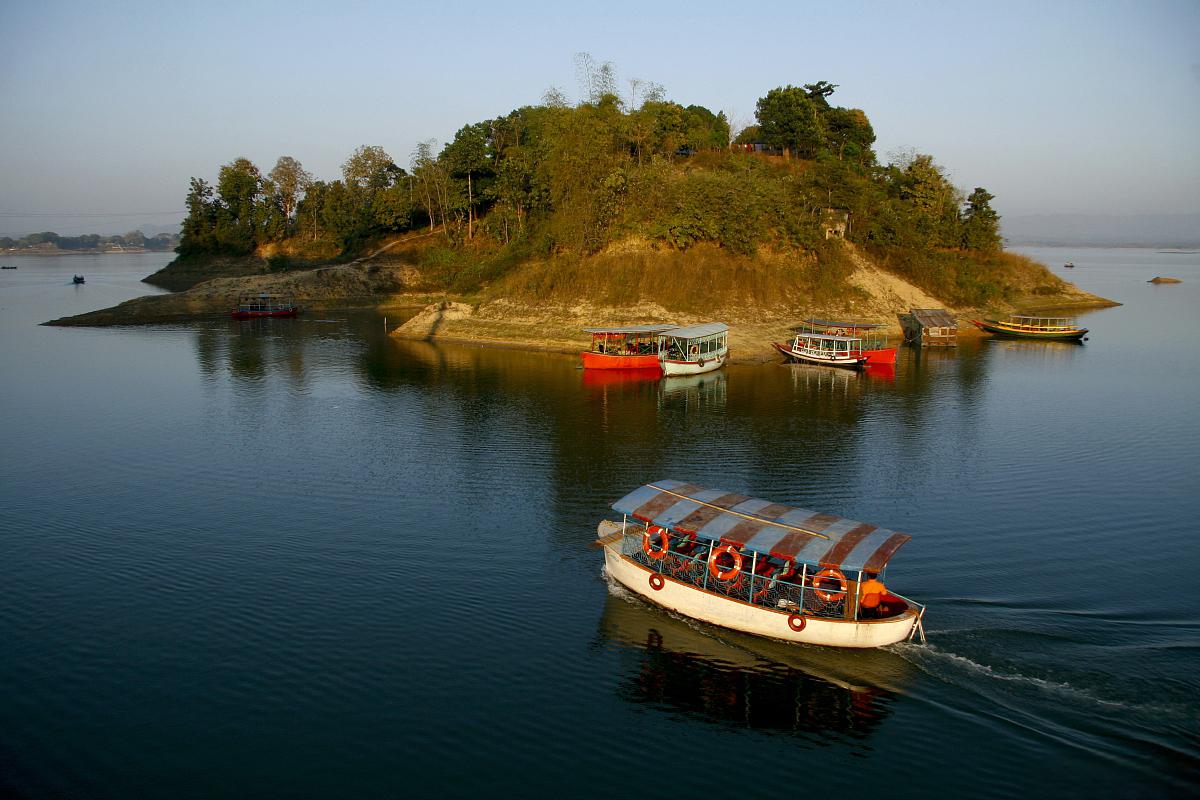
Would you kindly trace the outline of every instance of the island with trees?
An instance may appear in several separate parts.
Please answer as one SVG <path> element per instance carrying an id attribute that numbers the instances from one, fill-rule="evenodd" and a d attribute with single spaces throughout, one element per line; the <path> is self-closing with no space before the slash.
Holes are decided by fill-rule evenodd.
<path id="1" fill-rule="evenodd" d="M 895 313 L 920 303 L 966 309 L 1102 304 L 1023 256 L 1004 252 L 992 195 L 982 186 L 966 192 L 954 186 L 932 156 L 909 151 L 882 164 L 874 151 L 875 133 L 865 111 L 834 105 L 836 85 L 824 82 L 771 89 L 756 103 L 756 123 L 735 134 L 725 114 L 667 100 L 659 86 L 632 81 L 626 97 L 619 96 L 610 64 L 588 70 L 585 100 L 572 106 L 554 89 L 538 104 L 464 126 L 440 150 L 433 140 L 421 142 L 404 168 L 381 147 L 363 145 L 345 160 L 339 180 L 314 180 L 297 159 L 283 155 L 267 173 L 243 157 L 221 166 L 215 183 L 191 178 L 177 259 L 147 281 L 178 291 L 58 323 L 158 321 L 206 310 L 219 311 L 247 287 L 295 295 L 310 305 L 455 308 L 441 335 L 471 339 L 555 340 L 572 347 L 581 325 L 714 319 L 752 326 L 765 336 L 814 311 L 895 320 Z"/>
<path id="2" fill-rule="evenodd" d="M 173 250 L 180 245 L 180 235 L 163 233 L 147 237 L 140 229 L 123 234 L 115 235 L 87 234 L 75 236 L 63 236 L 51 231 L 29 234 L 15 239 L 7 236 L 0 237 L 0 250 L 15 255 L 60 255 L 74 253 L 133 252 L 160 252 Z"/>

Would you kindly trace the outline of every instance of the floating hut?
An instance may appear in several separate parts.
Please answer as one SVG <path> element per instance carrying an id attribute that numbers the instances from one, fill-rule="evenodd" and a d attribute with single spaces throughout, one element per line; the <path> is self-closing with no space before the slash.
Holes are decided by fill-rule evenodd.
<path id="1" fill-rule="evenodd" d="M 940 346 L 951 347 L 957 344 L 958 323 L 954 316 L 944 309 L 922 309 L 912 308 L 908 314 L 898 315 L 906 342 L 924 347 L 929 346 Z"/>

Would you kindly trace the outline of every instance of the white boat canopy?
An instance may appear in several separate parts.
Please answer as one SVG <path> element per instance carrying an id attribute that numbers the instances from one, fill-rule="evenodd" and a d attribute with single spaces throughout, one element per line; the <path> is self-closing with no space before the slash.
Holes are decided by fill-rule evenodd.
<path id="1" fill-rule="evenodd" d="M 717 322 L 712 322 L 683 327 L 677 327 L 669 330 L 664 334 L 673 338 L 684 339 L 696 339 L 721 333 L 728 332 L 728 324 Z"/>
<path id="2" fill-rule="evenodd" d="M 656 334 L 676 329 L 675 324 L 659 324 L 655 325 L 643 325 L 619 327 L 585 328 L 583 332 L 591 334 L 637 334 L 641 333 L 650 334 Z"/>
<path id="3" fill-rule="evenodd" d="M 663 480 L 638 488 L 613 504 L 612 509 L 649 525 L 656 525 L 684 535 L 694 535 L 700 540 L 731 544 L 741 549 L 815 567 L 878 573 L 901 546 L 912 538 L 908 535 L 853 520 L 672 480 Z"/>

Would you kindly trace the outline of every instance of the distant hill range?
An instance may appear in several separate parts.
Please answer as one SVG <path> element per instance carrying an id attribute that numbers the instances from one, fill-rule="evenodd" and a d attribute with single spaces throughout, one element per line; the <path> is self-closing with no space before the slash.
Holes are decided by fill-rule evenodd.
<path id="1" fill-rule="evenodd" d="M 1170 247 L 1200 247 L 1200 214 L 1108 215 L 1055 214 L 1002 217 L 1000 230 L 1009 245 L 1125 246 Z"/>

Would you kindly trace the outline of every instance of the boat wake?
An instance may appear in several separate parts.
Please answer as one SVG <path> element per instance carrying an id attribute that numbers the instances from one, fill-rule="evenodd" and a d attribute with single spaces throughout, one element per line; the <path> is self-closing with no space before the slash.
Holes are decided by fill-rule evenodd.
<path id="1" fill-rule="evenodd" d="M 919 645 L 906 643 L 900 643 L 887 648 L 930 676 L 938 680 L 978 691 L 979 687 L 973 680 L 980 676 L 998 681 L 1026 685 L 1040 691 L 1069 697 L 1109 708 L 1137 709 L 1145 711 L 1162 709 L 1150 709 L 1145 706 L 1101 697 L 1071 684 L 1004 670 L 977 662 L 968 657 L 939 648 L 936 644 Z M 971 680 L 970 686 L 961 679 L 967 675 Z"/>

